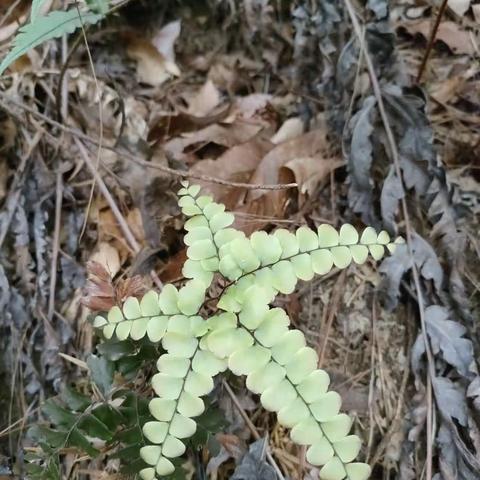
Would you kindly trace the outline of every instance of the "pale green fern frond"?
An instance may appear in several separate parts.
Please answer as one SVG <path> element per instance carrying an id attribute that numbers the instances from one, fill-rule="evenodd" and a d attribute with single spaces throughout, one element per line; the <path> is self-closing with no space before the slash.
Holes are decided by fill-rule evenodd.
<path id="1" fill-rule="evenodd" d="M 202 349 L 200 342 L 186 332 L 166 334 L 162 342 L 163 346 L 167 352 L 159 358 L 157 365 L 159 372 L 152 379 L 152 385 L 155 392 L 158 397 L 151 400 L 149 407 L 151 413 L 156 420 L 145 424 L 143 428 L 144 435 L 151 444 L 144 447 L 140 450 L 141 457 L 149 466 L 139 473 L 144 480 L 151 480 L 159 476 L 169 475 L 174 472 L 174 467 L 170 459 L 180 456 L 185 452 L 185 445 L 182 440 L 190 437 L 196 432 L 196 423 L 192 418 L 200 415 L 204 410 L 204 404 L 201 397 L 211 392 L 214 386 L 213 377 L 226 368 L 226 362 L 219 359 L 209 351 Z"/>
<path id="2" fill-rule="evenodd" d="M 14 39 L 12 48 L 0 64 L 0 76 L 8 66 L 29 50 L 39 45 L 48 40 L 60 37 L 64 34 L 70 34 L 82 25 L 91 24 L 95 24 L 105 16 L 102 14 L 94 13 L 90 11 L 83 11 L 80 15 L 75 7 L 67 11 L 55 11 L 43 16 L 39 16 L 40 7 L 42 2 L 35 2 L 32 8 L 31 22 L 21 28 Z"/>
<path id="3" fill-rule="evenodd" d="M 335 391 L 328 391 L 330 380 L 326 372 L 317 368 L 318 358 L 316 351 L 306 345 L 304 334 L 298 330 L 289 329 L 289 319 L 285 311 L 279 308 L 269 308 L 266 294 L 260 286 L 254 285 L 246 290 L 236 325 L 225 326 L 220 324 L 208 335 L 207 346 L 217 357 L 228 360 L 228 369 L 237 375 L 247 375 L 247 388 L 260 396 L 261 403 L 266 409 L 277 413 L 279 424 L 291 429 L 291 437 L 294 442 L 308 447 L 306 457 L 312 465 L 321 466 L 320 477 L 325 480 L 364 480 L 369 477 L 370 469 L 368 465 L 353 461 L 359 453 L 361 442 L 357 436 L 349 434 L 352 422 L 349 416 L 340 412 L 341 402 L 340 396 Z"/>
<path id="4" fill-rule="evenodd" d="M 115 306 L 111 308 L 106 317 L 98 315 L 94 321 L 94 326 L 101 329 L 105 338 L 110 339 L 114 334 L 119 341 L 129 338 L 140 341 L 146 334 L 151 342 L 160 342 L 166 333 L 181 331 L 190 332 L 195 336 L 201 336 L 206 330 L 206 322 L 197 314 L 205 299 L 205 289 L 204 284 L 196 280 L 191 280 L 178 291 L 173 285 L 166 285 L 159 294 L 153 291 L 147 292 L 140 301 L 136 298 L 132 297 L 127 298 L 122 307 Z"/>
<path id="5" fill-rule="evenodd" d="M 150 401 L 150 411 L 156 420 L 145 425 L 143 431 L 150 445 L 141 448 L 141 456 L 149 466 L 139 473 L 144 480 L 150 480 L 172 473 L 174 469 L 171 459 L 184 454 L 185 448 L 184 439 L 189 437 L 197 430 L 194 418 L 204 411 L 203 397 L 213 389 L 213 377 L 227 368 L 237 375 L 246 375 L 247 388 L 259 395 L 262 405 L 268 410 L 277 412 L 279 423 L 290 428 L 292 441 L 307 446 L 307 460 L 312 464 L 321 467 L 320 476 L 323 480 L 365 480 L 371 471 L 368 465 L 354 461 L 360 450 L 360 438 L 349 434 L 352 419 L 340 412 L 341 403 L 339 394 L 328 390 L 330 380 L 327 373 L 317 368 L 318 358 L 315 350 L 307 346 L 303 333 L 290 327 L 290 321 L 284 309 L 270 307 L 278 293 L 287 294 L 294 292 L 298 280 L 309 281 L 315 274 L 324 275 L 334 268 L 345 269 L 352 263 L 363 264 L 369 256 L 379 261 L 388 249 L 391 253 L 402 240 L 391 241 L 387 232 L 377 232 L 368 226 L 360 236 L 353 226 L 346 224 L 338 231 L 329 225 L 319 225 L 317 232 L 302 226 L 294 234 L 281 228 L 272 234 L 256 231 L 249 238 L 242 232 L 231 227 L 235 217 L 210 197 L 200 195 L 200 188 L 182 181 L 183 188 L 179 192 L 179 205 L 188 219 L 185 223 L 187 258 L 182 271 L 188 282 L 178 291 L 173 285 L 166 285 L 160 294 L 150 291 L 140 301 L 129 297 L 121 307 L 113 307 L 106 317 L 98 316 L 94 322 L 107 339 L 115 335 L 120 340 L 130 338 L 137 340 L 147 335 L 152 342 L 161 342 L 166 353 L 159 358 L 157 366 L 159 371 L 152 379 L 152 385 L 157 397 Z M 205 298 L 216 272 L 229 282 L 217 301 L 217 314 L 203 320 Z"/>

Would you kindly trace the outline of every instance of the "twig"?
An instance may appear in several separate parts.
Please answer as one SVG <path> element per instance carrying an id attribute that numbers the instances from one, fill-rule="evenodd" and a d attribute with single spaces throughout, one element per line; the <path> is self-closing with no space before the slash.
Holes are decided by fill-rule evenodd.
<path id="1" fill-rule="evenodd" d="M 442 18 L 446 9 L 449 0 L 443 0 L 436 18 L 435 23 L 431 32 L 425 53 L 417 75 L 416 82 L 419 83 L 425 70 L 431 51 L 433 47 L 438 29 Z"/>
<path id="2" fill-rule="evenodd" d="M 98 102 L 99 124 L 99 140 L 96 158 L 95 168 L 97 172 L 99 168 L 104 137 L 104 131 L 103 110 L 101 98 L 101 94 L 90 48 L 88 42 L 84 25 L 81 17 L 81 13 L 78 4 L 75 5 L 80 21 L 81 31 L 83 37 L 91 71 L 95 85 L 95 95 Z M 85 215 L 85 220 L 79 235 L 79 242 L 83 236 L 87 225 L 87 221 L 92 204 L 95 187 L 95 176 L 94 181 L 91 186 L 88 202 Z"/>
<path id="3" fill-rule="evenodd" d="M 59 166 L 57 173 L 56 188 L 55 217 L 54 232 L 52 243 L 52 250 L 51 267 L 50 278 L 49 297 L 47 315 L 48 320 L 51 321 L 54 313 L 55 297 L 55 291 L 57 275 L 57 267 L 59 248 L 59 244 L 61 224 L 61 214 L 63 195 L 63 184 L 62 177 L 63 171 Z"/>
<path id="4" fill-rule="evenodd" d="M 119 224 L 119 226 L 125 236 L 126 239 L 133 251 L 138 254 L 140 252 L 141 248 L 134 236 L 131 230 L 112 196 L 89 156 L 88 152 L 82 143 L 78 138 L 73 138 L 87 167 L 90 171 L 96 182 L 101 192 L 108 204 Z M 157 287 L 161 289 L 164 286 L 154 271 L 153 270 L 150 274 Z"/>
<path id="5" fill-rule="evenodd" d="M 250 419 L 241 405 L 237 397 L 229 385 L 226 380 L 222 380 L 222 384 L 225 389 L 231 398 L 233 403 L 244 420 L 247 426 L 257 441 L 262 438 L 258 432 L 255 426 Z M 268 449 L 265 456 L 269 462 L 274 469 L 278 476 L 280 480 L 285 480 L 285 479 L 281 471 Z"/>
<path id="6" fill-rule="evenodd" d="M 343 291 L 342 289 L 346 275 L 346 270 L 342 270 L 340 276 L 335 285 L 328 308 L 328 314 L 325 329 L 323 336 L 323 340 L 318 346 L 319 359 L 318 362 L 318 368 L 322 368 L 326 352 L 326 348 L 328 341 L 332 324 L 335 317 L 339 302 Z"/>
<path id="7" fill-rule="evenodd" d="M 117 148 L 103 145 L 103 148 L 114 152 L 118 155 L 144 167 L 161 171 L 170 175 L 181 178 L 191 178 L 203 181 L 209 183 L 213 183 L 236 188 L 241 188 L 249 190 L 281 190 L 299 187 L 297 183 L 277 184 L 266 185 L 262 184 L 253 184 L 237 182 L 232 182 L 219 178 L 195 173 L 188 171 L 181 171 L 168 167 L 151 163 L 140 159 L 130 153 L 117 150 Z M 11 111 L 7 103 L 14 105 L 26 111 L 52 125 L 82 140 L 98 147 L 100 144 L 99 140 L 93 138 L 78 129 L 64 125 L 39 112 L 25 104 L 18 102 L 7 96 L 1 91 L 0 96 L 2 100 L 2 107 L 7 111 Z"/>
<path id="8" fill-rule="evenodd" d="M 364 52 L 369 75 L 383 125 L 385 130 L 393 161 L 395 170 L 398 180 L 404 188 L 399 159 L 399 155 L 396 142 L 386 112 L 379 83 L 370 54 L 362 41 L 362 36 L 361 29 L 354 10 L 350 0 L 344 0 L 356 35 Z M 412 244 L 412 239 L 413 233 L 411 225 L 407 206 L 405 198 L 401 198 L 401 203 L 405 226 L 408 251 L 412 261 L 412 273 L 417 295 L 417 299 L 418 309 L 427 358 L 428 373 L 427 374 L 427 389 L 431 380 L 435 378 L 435 372 L 434 361 L 429 342 L 426 329 L 425 316 L 425 306 L 418 272 L 413 255 Z M 432 411 L 433 407 L 431 403 L 428 405 L 427 422 L 427 441 L 426 480 L 432 480 L 432 452 L 433 448 L 432 429 Z"/>
<path id="9" fill-rule="evenodd" d="M 125 236 L 133 251 L 137 254 L 141 249 L 141 248 L 134 236 L 111 194 L 103 180 L 99 174 L 88 153 L 81 141 L 75 138 L 74 141 L 87 167 L 90 171 L 102 194 L 105 198 L 119 224 L 119 226 Z"/>
<path id="10" fill-rule="evenodd" d="M 6 211 L 5 220 L 1 223 L 0 238 L 0 248 L 1 248 L 9 230 L 10 225 L 15 213 L 22 191 L 26 168 L 32 157 L 32 154 L 42 137 L 42 133 L 38 130 L 28 147 L 27 152 L 22 156 L 20 164 L 17 169 L 16 174 L 12 183 L 4 208 Z"/>

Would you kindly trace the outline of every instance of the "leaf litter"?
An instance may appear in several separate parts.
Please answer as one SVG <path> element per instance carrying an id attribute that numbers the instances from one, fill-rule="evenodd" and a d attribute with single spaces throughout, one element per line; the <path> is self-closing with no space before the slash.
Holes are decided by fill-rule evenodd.
<path id="1" fill-rule="evenodd" d="M 146 346 L 120 345 L 113 353 L 98 351 L 86 308 L 102 312 L 129 295 L 139 296 L 152 285 L 152 270 L 165 281 L 180 281 L 183 250 L 181 220 L 175 205 L 176 179 L 122 158 L 124 151 L 153 164 L 236 182 L 255 184 L 298 183 L 296 190 L 249 190 L 204 181 L 203 186 L 236 213 L 245 232 L 293 225 L 349 222 L 360 228 L 367 222 L 405 237 L 402 202 L 406 203 L 413 233 L 410 244 L 384 261 L 378 274 L 370 266 L 352 267 L 338 297 L 337 275 L 317 281 L 280 305 L 295 311 L 295 323 L 319 352 L 348 410 L 358 412 L 354 430 L 368 440 L 368 456 L 380 477 L 397 470 L 399 478 L 416 478 L 431 461 L 435 478 L 475 479 L 478 471 L 480 387 L 477 360 L 480 339 L 475 321 L 479 314 L 478 175 L 478 6 L 465 1 L 448 1 L 420 86 L 415 81 L 437 13 L 435 8 L 374 0 L 359 10 L 365 23 L 365 42 L 374 63 L 388 118 L 398 145 L 401 180 L 398 176 L 362 50 L 343 2 L 298 2 L 293 6 L 267 1 L 217 3 L 128 5 L 86 33 L 97 76 L 93 78 L 83 41 L 71 55 L 63 88 L 48 68 L 60 71 L 72 43 L 50 42 L 18 61 L 0 82 L 1 125 L 0 304 L 3 308 L 1 378 L 13 388 L 0 397 L 12 442 L 1 439 L 6 471 L 21 474 L 22 447 L 30 455 L 36 441 L 15 430 L 16 421 L 31 424 L 46 418 L 38 413 L 44 399 L 62 395 L 67 384 L 101 401 L 116 389 L 129 388 L 134 396 L 109 400 L 112 410 L 102 421 L 113 420 L 115 409 L 125 415 L 124 436 L 139 439 L 133 403 L 147 397 L 152 361 Z M 184 472 L 210 473 L 217 478 L 275 478 L 264 453 L 271 451 L 281 470 L 291 478 L 310 478 L 314 473 L 282 428 L 268 414 L 261 414 L 255 396 L 240 399 L 260 438 L 256 437 L 219 387 L 211 398 L 214 421 L 207 418 L 199 452 L 186 458 Z M 67 113 L 60 121 L 96 139 L 103 120 L 103 144 L 98 171 L 140 249 L 136 252 L 126 240 L 119 217 L 97 187 L 90 202 L 91 179 L 70 135 L 25 107 L 56 121 L 56 110 Z M 94 462 L 66 453 L 58 467 L 77 479 L 89 468 L 119 473 L 119 463 L 108 455 L 129 455 L 101 439 L 107 432 L 91 417 L 75 434 L 72 445 L 90 453 L 101 444 L 107 454 Z M 3 16 L 0 31 L 3 52 L 19 23 Z M 436 416 L 432 458 L 427 458 L 427 411 Z M 64 396 L 51 407 L 48 428 L 58 430 L 58 413 L 68 406 Z M 413 280 L 413 265 L 418 271 L 425 332 L 420 321 L 417 286 Z M 18 2 L 14 18 L 26 20 L 27 2 Z M 53 284 L 54 315 L 47 315 Z M 54 183 L 59 169 L 63 172 L 61 189 Z M 230 422 L 225 426 L 214 420 L 223 414 Z M 91 380 L 78 365 L 90 365 Z M 140 375 L 131 380 L 136 365 L 143 365 Z M 60 204 L 60 227 L 56 233 L 55 219 Z M 434 360 L 429 365 L 425 337 Z M 426 394 L 430 380 L 434 405 Z M 0 2 L 0 16 L 10 8 Z"/>

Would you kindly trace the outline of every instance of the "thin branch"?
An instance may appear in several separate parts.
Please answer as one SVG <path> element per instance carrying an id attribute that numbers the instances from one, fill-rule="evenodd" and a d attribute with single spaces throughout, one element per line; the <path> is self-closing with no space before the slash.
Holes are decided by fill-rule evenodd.
<path id="1" fill-rule="evenodd" d="M 118 222 L 120 228 L 133 251 L 138 254 L 141 249 L 141 247 L 134 236 L 128 224 L 123 216 L 114 199 L 103 180 L 99 174 L 86 149 L 82 143 L 78 138 L 73 138 L 76 144 L 84 161 L 98 185 L 99 189 L 109 205 L 109 206 Z M 163 288 L 163 284 L 153 270 L 150 274 L 153 280 L 159 289 Z"/>
<path id="2" fill-rule="evenodd" d="M 425 53 L 423 57 L 421 65 L 420 65 L 416 80 L 417 83 L 420 83 L 421 79 L 426 67 L 431 51 L 433 47 L 438 29 L 442 18 L 446 9 L 449 0 L 443 0 L 436 18 L 435 23 L 431 32 Z"/>
<path id="3" fill-rule="evenodd" d="M 114 152 L 118 155 L 146 168 L 158 170 L 170 175 L 181 178 L 191 178 L 209 183 L 213 183 L 230 187 L 247 189 L 248 190 L 281 190 L 299 187 L 297 183 L 277 184 L 272 184 L 268 185 L 262 184 L 253 184 L 236 182 L 232 182 L 219 178 L 195 173 L 188 171 L 181 171 L 168 167 L 151 163 L 144 160 L 141 160 L 131 153 L 120 151 L 116 148 L 103 145 L 103 148 Z M 30 107 L 11 98 L 2 92 L 0 92 L 0 97 L 3 108 L 7 111 L 11 111 L 7 104 L 9 103 L 18 107 L 54 126 L 82 140 L 98 147 L 100 144 L 99 140 L 93 138 L 78 129 L 64 125 L 54 120 Z"/>
<path id="4" fill-rule="evenodd" d="M 364 52 L 367 67 L 373 90 L 378 106 L 379 111 L 386 134 L 392 157 L 396 174 L 398 179 L 404 190 L 403 179 L 400 167 L 398 148 L 396 142 L 386 111 L 384 104 L 381 90 L 372 60 L 368 50 L 362 40 L 362 31 L 350 0 L 344 0 L 356 35 Z M 412 243 L 413 233 L 405 197 L 401 199 L 402 212 L 405 224 L 407 247 L 411 259 L 412 269 L 412 273 L 417 296 L 418 309 L 422 331 L 423 339 L 427 356 L 427 364 L 428 368 L 427 379 L 427 390 L 430 383 L 435 377 L 435 373 L 434 360 L 426 330 L 425 313 L 425 305 L 418 272 L 413 254 Z M 432 429 L 432 405 L 429 404 L 427 416 L 427 454 L 426 479 L 431 480 L 432 476 L 432 452 L 433 448 Z"/>
<path id="5" fill-rule="evenodd" d="M 262 438 L 258 432 L 254 424 L 253 424 L 243 408 L 234 392 L 226 381 L 227 380 L 222 380 L 222 384 L 228 394 L 231 398 L 233 403 L 244 420 L 247 426 L 257 441 Z M 286 480 L 282 473 L 268 449 L 267 449 L 266 453 L 266 457 L 269 462 L 274 469 L 277 475 L 280 480 Z"/>
<path id="6" fill-rule="evenodd" d="M 54 231 L 52 242 L 52 250 L 51 267 L 50 278 L 49 295 L 47 315 L 48 320 L 51 321 L 53 317 L 55 302 L 55 293 L 57 274 L 57 268 L 59 248 L 61 224 L 61 215 L 63 195 L 63 181 L 62 176 L 63 172 L 60 166 L 57 171 L 56 188 L 55 216 Z"/>

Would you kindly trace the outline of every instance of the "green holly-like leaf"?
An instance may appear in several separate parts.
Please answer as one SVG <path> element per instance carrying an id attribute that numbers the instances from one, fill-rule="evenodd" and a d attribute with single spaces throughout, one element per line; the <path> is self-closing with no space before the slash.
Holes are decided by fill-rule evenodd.
<path id="1" fill-rule="evenodd" d="M 231 227 L 234 217 L 210 197 L 199 195 L 200 188 L 183 181 L 179 196 L 179 205 L 187 219 L 185 224 L 187 252 L 183 273 L 188 280 L 181 289 L 167 284 L 160 293 L 149 292 L 139 301 L 134 298 L 127 299 L 122 307 L 115 306 L 104 316 L 98 316 L 94 323 L 107 339 L 114 337 L 121 341 L 129 338 L 136 341 L 146 336 L 151 342 L 160 342 L 164 350 L 157 363 L 158 373 L 152 377 L 152 386 L 156 396 L 148 403 L 152 419 L 144 423 L 142 431 L 147 443 L 139 450 L 145 464 L 139 473 L 144 480 L 150 480 L 172 474 L 175 469 L 175 458 L 184 454 L 186 438 L 199 435 L 198 422 L 206 407 L 202 398 L 214 388 L 213 378 L 227 368 L 237 375 L 246 375 L 246 387 L 259 396 L 265 409 L 277 412 L 279 423 L 291 429 L 291 440 L 307 447 L 307 461 L 321 468 L 320 477 L 325 480 L 364 480 L 369 476 L 370 467 L 355 461 L 362 444 L 357 436 L 349 434 L 352 419 L 340 412 L 341 398 L 336 392 L 328 390 L 330 381 L 327 373 L 317 368 L 318 360 L 316 352 L 307 346 L 303 333 L 290 327 L 290 322 L 285 310 L 270 307 L 278 293 L 288 294 L 293 292 L 299 280 L 309 281 L 316 275 L 324 275 L 334 267 L 345 270 L 351 263 L 362 264 L 370 257 L 380 260 L 386 251 L 393 252 L 400 238 L 393 243 L 385 230 L 379 233 L 368 226 L 361 234 L 350 224 L 343 225 L 339 231 L 329 225 L 320 225 L 316 231 L 304 226 L 292 233 L 282 228 L 272 233 L 256 232 L 249 237 Z M 227 285 L 217 302 L 217 314 L 203 318 L 205 300 L 214 275 L 222 276 Z"/>

